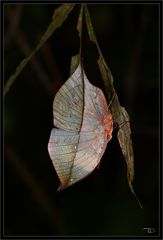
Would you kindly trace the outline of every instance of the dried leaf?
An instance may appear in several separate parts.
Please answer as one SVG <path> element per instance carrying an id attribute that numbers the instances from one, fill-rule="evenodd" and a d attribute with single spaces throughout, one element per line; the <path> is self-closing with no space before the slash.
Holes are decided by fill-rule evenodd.
<path id="1" fill-rule="evenodd" d="M 85 15 L 87 28 L 90 40 L 95 43 L 98 50 L 99 55 L 98 64 L 101 74 L 102 78 L 104 82 L 108 99 L 110 103 L 109 107 L 113 118 L 113 123 L 114 123 L 119 126 L 118 135 L 117 134 L 118 139 L 121 149 L 122 152 L 127 165 L 127 173 L 128 183 L 131 190 L 131 191 L 134 195 L 138 201 L 141 208 L 142 208 L 142 206 L 134 191 L 132 184 L 134 176 L 134 158 L 132 142 L 131 137 L 131 132 L 128 113 L 127 112 L 124 107 L 120 105 L 118 97 L 114 88 L 113 81 L 113 77 L 110 70 L 105 61 L 102 53 L 98 44 L 93 28 L 88 10 L 86 4 L 84 10 L 85 11 Z"/>
<path id="2" fill-rule="evenodd" d="M 130 189 L 133 194 L 136 198 L 141 208 L 143 208 L 133 188 L 132 184 L 134 177 L 134 156 L 132 144 L 131 133 L 130 125 L 129 120 L 129 116 L 127 112 L 124 107 L 121 107 L 121 113 L 119 121 L 120 122 L 123 124 L 120 128 L 118 132 L 118 140 L 123 154 L 126 161 L 127 167 L 127 176 Z"/>
<path id="3" fill-rule="evenodd" d="M 112 117 L 108 109 L 107 103 L 103 93 L 100 89 L 92 85 L 88 80 L 80 64 L 79 64 L 78 68 L 59 90 L 55 97 L 53 105 L 54 124 L 57 128 L 52 129 L 48 145 L 49 154 L 60 180 L 62 189 L 75 183 L 87 176 L 94 170 L 99 163 L 108 143 L 112 136 L 113 124 Z"/>

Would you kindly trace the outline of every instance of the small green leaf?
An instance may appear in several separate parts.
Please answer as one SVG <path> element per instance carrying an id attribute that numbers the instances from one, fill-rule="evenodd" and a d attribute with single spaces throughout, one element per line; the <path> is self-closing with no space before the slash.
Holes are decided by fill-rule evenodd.
<path id="1" fill-rule="evenodd" d="M 72 56 L 71 61 L 70 72 L 70 74 L 71 76 L 77 67 L 79 63 L 79 53 L 76 55 Z"/>
<path id="2" fill-rule="evenodd" d="M 15 73 L 11 75 L 6 84 L 4 87 L 4 94 L 5 96 L 15 81 L 16 79 L 31 59 L 42 46 L 49 38 L 53 33 L 56 29 L 60 27 L 66 19 L 72 10 L 74 8 L 75 4 L 64 4 L 55 10 L 55 15 L 52 21 L 48 27 L 46 31 L 43 35 L 40 41 L 36 47 L 31 53 L 28 57 L 27 57 L 20 63 L 16 69 Z"/>

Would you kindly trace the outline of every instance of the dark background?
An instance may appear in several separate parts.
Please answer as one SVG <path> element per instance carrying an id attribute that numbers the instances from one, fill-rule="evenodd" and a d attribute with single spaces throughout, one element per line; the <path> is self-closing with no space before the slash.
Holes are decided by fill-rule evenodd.
<path id="1" fill-rule="evenodd" d="M 53 127 L 52 105 L 54 97 L 59 88 L 69 76 L 71 56 L 78 52 L 79 42 L 77 32 L 75 28 L 79 12 L 79 4 L 75 7 L 65 22 L 52 36 L 44 46 L 23 71 L 17 79 L 5 98 L 4 107 L 4 137 L 5 143 L 4 148 L 5 152 L 4 163 L 4 235 L 10 235 L 26 236 L 33 235 L 47 236 L 65 235 L 73 236 L 78 235 L 139 236 L 137 235 L 148 236 L 148 232 L 142 228 L 155 228 L 155 235 L 159 234 L 159 164 L 158 160 L 159 144 L 159 122 L 158 118 L 159 92 L 159 6 L 155 4 L 90 4 L 89 8 L 91 17 L 100 47 L 113 75 L 115 88 L 118 94 L 121 105 L 125 107 L 129 114 L 131 120 L 132 136 L 135 160 L 135 173 L 134 188 L 144 208 L 141 209 L 128 187 L 126 172 L 126 165 L 121 153 L 115 134 L 109 143 L 105 153 L 102 158 L 100 168 L 95 170 L 92 174 L 80 182 L 59 193 L 55 192 L 60 184 L 48 154 L 47 148 L 50 132 Z M 4 43 L 5 65 L 5 82 L 15 70 L 20 61 L 31 52 L 36 45 L 52 19 L 53 13 L 58 4 L 4 4 Z M 83 43 L 83 54 L 86 73 L 93 84 L 105 90 L 98 71 L 94 66 L 97 59 L 97 52 L 95 46 L 89 42 L 87 34 L 84 29 Z"/>

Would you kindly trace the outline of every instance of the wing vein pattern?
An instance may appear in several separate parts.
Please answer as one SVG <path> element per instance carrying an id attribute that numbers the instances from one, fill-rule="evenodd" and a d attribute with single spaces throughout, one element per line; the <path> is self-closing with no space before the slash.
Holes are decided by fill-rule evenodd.
<path id="1" fill-rule="evenodd" d="M 108 114 L 108 108 L 106 100 L 101 90 L 90 83 L 87 78 L 83 69 L 84 78 L 83 82 L 81 75 L 81 65 L 79 64 L 78 68 L 59 90 L 54 99 L 53 106 L 53 111 L 54 121 L 53 121 L 55 128 L 52 129 L 48 145 L 48 151 L 53 164 L 61 183 L 61 189 L 71 185 L 85 177 L 91 173 L 99 163 L 108 143 L 108 139 L 105 133 L 105 126 L 102 122 L 107 112 Z"/>

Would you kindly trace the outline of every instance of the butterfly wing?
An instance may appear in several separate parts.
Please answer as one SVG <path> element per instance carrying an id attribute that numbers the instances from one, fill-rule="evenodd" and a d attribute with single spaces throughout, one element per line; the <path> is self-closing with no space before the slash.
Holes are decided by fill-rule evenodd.
<path id="1" fill-rule="evenodd" d="M 99 163 L 108 143 L 111 138 L 112 128 L 110 132 L 110 137 L 109 139 L 105 133 L 106 129 L 103 120 L 107 113 L 109 114 L 106 100 L 101 90 L 90 83 L 87 78 L 83 70 L 84 79 L 82 79 L 81 68 L 80 64 L 73 74 L 60 89 L 56 95 L 53 105 L 54 125 L 60 129 L 54 128 L 51 133 L 48 148 L 49 154 L 61 182 L 61 187 L 63 188 L 69 186 L 85 177 L 91 173 Z M 110 123 L 112 126 L 112 121 Z"/>

